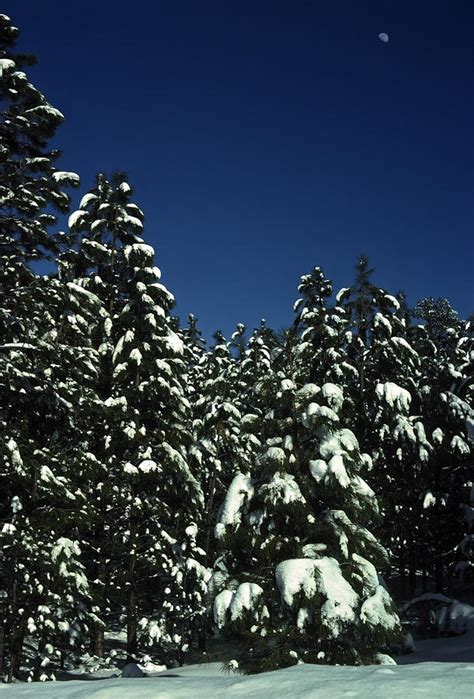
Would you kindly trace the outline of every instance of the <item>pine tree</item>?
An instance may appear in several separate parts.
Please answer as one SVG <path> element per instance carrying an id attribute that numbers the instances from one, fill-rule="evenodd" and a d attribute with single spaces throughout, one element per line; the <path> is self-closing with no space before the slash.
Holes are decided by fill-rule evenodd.
<path id="1" fill-rule="evenodd" d="M 3 14 L 0 18 L 0 54 L 2 109 L 0 121 L 0 198 L 1 202 L 0 271 L 0 311 L 1 461 L 2 572 L 4 591 L 2 667 L 10 680 L 19 674 L 21 665 L 28 667 L 35 678 L 49 673 L 56 660 L 74 646 L 78 652 L 89 617 L 86 607 L 88 588 L 75 535 L 76 521 L 84 501 L 84 495 L 73 487 L 71 477 L 80 459 L 74 444 L 78 403 L 87 390 L 94 359 L 80 324 L 72 325 L 74 307 L 81 307 L 83 316 L 89 316 L 98 300 L 91 295 L 78 301 L 81 290 L 71 285 L 62 285 L 57 278 L 39 275 L 32 264 L 55 254 L 68 239 L 62 234 L 50 234 L 49 230 L 57 221 L 51 210 L 67 211 L 70 197 L 61 189 L 67 184 L 78 185 L 78 175 L 54 168 L 60 151 L 47 149 L 47 144 L 64 118 L 29 81 L 22 68 L 33 63 L 35 59 L 14 53 L 18 31 Z M 39 650 L 35 661 L 25 650 L 26 636 Z"/>
<path id="2" fill-rule="evenodd" d="M 347 351 L 358 372 L 358 379 L 352 385 L 352 393 L 357 411 L 353 425 L 357 436 L 364 450 L 370 455 L 373 466 L 368 476 L 368 481 L 375 491 L 380 503 L 382 518 L 374 530 L 389 551 L 392 568 L 398 571 L 405 594 L 407 581 L 411 593 L 415 588 L 416 571 L 428 564 L 422 534 L 425 525 L 423 505 L 429 478 L 428 461 L 432 448 L 423 423 L 420 392 L 421 360 L 411 340 L 413 332 L 403 292 L 395 296 L 372 283 L 372 270 L 363 255 L 358 264 L 355 285 L 339 292 L 338 297 L 351 319 L 351 332 L 347 346 Z M 390 521 L 391 526 L 387 527 L 385 521 Z"/>
<path id="3" fill-rule="evenodd" d="M 346 309 L 330 302 L 334 290 L 331 280 L 327 279 L 321 267 L 315 267 L 310 274 L 302 276 L 298 291 L 302 296 L 293 304 L 296 315 L 294 325 L 299 341 L 296 346 L 294 356 L 294 368 L 296 372 L 301 368 L 303 381 L 308 379 L 317 383 L 334 382 L 351 384 L 357 379 L 357 369 L 348 356 L 347 346 L 352 341 L 350 320 Z"/>
<path id="4" fill-rule="evenodd" d="M 119 173 L 110 182 L 99 174 L 96 187 L 83 197 L 80 209 L 69 218 L 72 229 L 84 233 L 79 254 L 70 258 L 69 264 L 89 277 L 88 287 L 97 291 L 109 311 L 96 340 L 102 360 L 98 390 L 101 397 L 102 420 L 98 429 L 91 431 L 91 450 L 100 467 L 92 484 L 91 499 L 97 503 L 94 513 L 96 537 L 89 541 L 89 567 L 97 572 L 94 599 L 100 619 L 111 622 L 110 609 L 115 609 L 115 619 L 124 610 L 127 623 L 127 655 L 132 660 L 146 644 L 155 645 L 156 650 L 179 658 L 188 645 L 192 624 L 192 602 L 201 594 L 203 582 L 195 541 L 194 503 L 202 500 L 201 488 L 185 460 L 190 439 L 190 406 L 186 397 L 187 367 L 183 342 L 169 313 L 174 298 L 160 282 L 160 271 L 154 264 L 154 251 L 141 237 L 143 213 L 130 199 L 132 190 L 125 176 Z M 94 653 L 103 654 L 102 625 L 98 625 L 93 643 Z"/>
<path id="5" fill-rule="evenodd" d="M 63 120 L 62 114 L 48 103 L 44 96 L 28 79 L 22 69 L 35 63 L 34 57 L 16 53 L 15 46 L 18 36 L 18 30 L 6 15 L 0 15 L 0 67 L 1 73 L 0 96 L 2 106 L 0 116 L 0 218 L 1 224 L 0 253 L 0 305 L 2 309 L 2 334 L 14 321 L 8 313 L 20 291 L 35 280 L 35 274 L 31 267 L 31 262 L 43 259 L 50 253 L 56 252 L 64 236 L 60 234 L 50 234 L 48 230 L 57 221 L 50 209 L 66 212 L 69 207 L 69 197 L 63 190 L 65 185 L 77 185 L 80 181 L 76 174 L 57 170 L 54 165 L 61 153 L 56 149 L 48 150 L 47 144 Z"/>
<path id="6" fill-rule="evenodd" d="M 232 358 L 229 345 L 221 333 L 217 332 L 214 337 L 216 343 L 209 351 L 201 356 L 195 371 L 195 380 L 194 401 L 192 405 L 193 417 L 193 440 L 188 454 L 195 471 L 199 470 L 204 494 L 205 509 L 202 513 L 203 529 L 200 534 L 202 547 L 206 553 L 206 561 L 209 565 L 212 561 L 212 524 L 215 519 L 218 506 L 238 464 L 245 458 L 239 440 L 242 415 L 237 405 L 238 390 L 235 371 L 236 361 Z"/>
<path id="7" fill-rule="evenodd" d="M 263 322 L 261 328 L 253 333 L 248 342 L 244 341 L 245 328 L 243 324 L 238 325 L 229 344 L 219 331 L 214 336 L 215 344 L 209 352 L 201 354 L 195 369 L 195 380 L 193 408 L 193 441 L 190 451 L 190 457 L 200 475 L 203 487 L 205 507 L 201 514 L 201 525 L 198 540 L 205 553 L 205 562 L 208 569 L 220 570 L 221 560 L 215 556 L 216 544 L 213 528 L 221 504 L 229 486 L 237 472 L 249 472 L 256 452 L 260 447 L 258 436 L 263 407 L 260 397 L 263 382 L 267 381 L 271 370 L 270 353 L 261 336 L 268 331 Z M 209 630 L 206 621 L 203 617 L 200 624 L 199 639 L 200 648 L 204 651 Z M 237 357 L 232 357 L 231 348 L 237 348 Z M 212 598 L 212 589 L 208 592 Z"/>
<path id="8" fill-rule="evenodd" d="M 259 422 L 263 416 L 266 408 L 265 396 L 267 387 L 273 383 L 273 367 L 271 350 L 267 343 L 269 330 L 263 319 L 259 328 L 254 330 L 248 341 L 239 363 L 237 379 L 239 388 L 239 403 L 246 416 L 245 421 L 248 426 L 252 428 L 253 435 L 259 434 Z"/>
<path id="9" fill-rule="evenodd" d="M 424 518 L 426 522 L 425 548 L 431 552 L 432 565 L 430 571 L 439 592 L 453 584 L 453 572 L 462 584 L 466 573 L 469 578 L 471 530 L 472 435 L 469 428 L 473 418 L 472 407 L 472 388 L 473 384 L 472 357 L 473 341 L 469 323 L 462 323 L 446 299 L 425 299 L 416 306 L 413 314 L 425 321 L 425 326 L 417 328 L 417 340 L 422 361 L 421 392 L 421 405 L 427 432 L 430 436 L 433 447 L 428 465 L 430 479 L 426 489 Z M 458 557 L 454 554 L 458 543 Z"/>
<path id="10" fill-rule="evenodd" d="M 307 361 L 310 341 L 318 353 L 319 344 L 309 330 L 314 319 L 310 313 L 306 327 L 304 313 L 298 320 L 301 332 L 293 361 L 283 379 L 280 373 L 263 421 L 262 446 L 252 474 L 240 473 L 235 476 L 224 501 L 216 531 L 223 543 L 225 565 L 212 581 L 215 591 L 214 614 L 217 627 L 241 640 L 244 649 L 239 666 L 246 672 L 256 672 L 303 662 L 324 663 L 372 663 L 377 652 L 393 638 L 398 623 L 385 589 L 379 585 L 375 567 L 385 564 L 385 550 L 365 527 L 365 523 L 375 516 L 377 507 L 373 492 L 362 478 L 366 457 L 361 454 L 355 437 L 342 420 L 345 398 L 343 386 L 327 381 L 318 385 L 311 378 L 317 368 Z M 321 336 L 331 336 L 330 330 L 321 327 L 323 320 L 318 317 L 317 324 Z"/>
<path id="11" fill-rule="evenodd" d="M 101 302 L 94 295 L 85 293 L 73 284 L 62 285 L 57 279 L 43 278 L 37 282 L 35 297 L 28 320 L 30 342 L 9 345 L 2 354 L 2 432 L 3 480 L 2 503 L 4 568 L 9 600 L 6 616 L 7 654 L 10 678 L 17 675 L 22 657 L 25 635 L 40 634 L 40 643 L 63 655 L 67 650 L 66 633 L 61 641 L 60 628 L 70 627 L 72 646 L 80 647 L 79 626 L 86 627 L 88 618 L 84 604 L 85 584 L 77 588 L 77 598 L 62 601 L 60 594 L 70 595 L 62 571 L 63 562 L 52 554 L 62 540 L 71 557 L 80 551 L 76 538 L 77 522 L 82 518 L 85 496 L 75 475 L 84 467 L 84 456 L 81 450 L 83 420 L 80 416 L 82 406 L 93 396 L 97 357 L 84 331 Z M 48 622 L 41 627 L 36 620 L 44 616 L 48 608 Z M 82 563 L 78 557 L 75 568 L 82 569 Z"/>
<path id="12" fill-rule="evenodd" d="M 400 581 L 399 594 L 404 598 L 415 593 L 417 572 L 422 571 L 425 586 L 426 577 L 431 568 L 432 552 L 428 547 L 429 527 L 426 517 L 426 508 L 430 502 L 430 458 L 433 447 L 427 435 L 420 415 L 416 413 L 416 394 L 391 381 L 376 383 L 373 399 L 372 430 L 369 436 L 372 447 L 373 468 L 368 479 L 379 497 L 382 518 L 375 530 L 389 550 L 391 566 L 388 575 L 397 574 Z"/>
<path id="13" fill-rule="evenodd" d="M 356 279 L 351 287 L 341 289 L 335 299 L 344 309 L 350 319 L 350 328 L 346 349 L 349 360 L 357 368 L 358 380 L 354 386 L 356 400 L 357 412 L 360 417 L 360 423 L 355 426 L 358 437 L 363 440 L 364 422 L 367 418 L 370 399 L 366 399 L 366 390 L 374 389 L 373 376 L 380 370 L 390 370 L 390 358 L 396 355 L 404 341 L 396 339 L 399 331 L 403 332 L 403 319 L 396 316 L 401 307 L 398 299 L 373 283 L 372 276 L 375 270 L 370 267 L 368 258 L 362 254 L 356 266 Z M 390 357 L 386 357 L 388 351 Z"/>
<path id="14" fill-rule="evenodd" d="M 182 330 L 183 338 L 189 354 L 189 371 L 194 372 L 206 350 L 206 342 L 202 336 L 202 333 L 198 326 L 198 318 L 192 314 L 188 314 L 188 326 Z"/>

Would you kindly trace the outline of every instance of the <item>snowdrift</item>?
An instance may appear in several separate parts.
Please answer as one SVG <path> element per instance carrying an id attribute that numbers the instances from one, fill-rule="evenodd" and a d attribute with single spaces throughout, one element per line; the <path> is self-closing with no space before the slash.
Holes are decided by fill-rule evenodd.
<path id="1" fill-rule="evenodd" d="M 228 675 L 221 673 L 221 664 L 214 663 L 207 665 L 185 667 L 171 673 L 165 672 L 159 677 L 139 679 L 118 679 L 98 681 L 78 681 L 8 686 L 0 686 L 0 698 L 66 699 L 169 699 L 228 698 L 263 699 L 274 696 L 280 699 L 302 699 L 356 697 L 381 697 L 388 698 L 426 696 L 435 699 L 451 696 L 471 696 L 474 679 L 474 663 L 421 663 L 417 665 L 348 667 L 302 665 L 282 670 L 251 676 Z"/>

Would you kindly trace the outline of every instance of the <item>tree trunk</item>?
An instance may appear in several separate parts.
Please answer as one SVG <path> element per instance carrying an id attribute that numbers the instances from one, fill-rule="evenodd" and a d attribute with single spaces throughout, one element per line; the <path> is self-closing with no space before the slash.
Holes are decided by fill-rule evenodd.
<path id="1" fill-rule="evenodd" d="M 135 527 L 133 516 L 131 516 L 130 523 L 131 534 L 130 541 L 131 549 L 128 567 L 127 594 L 127 662 L 136 662 L 138 645 L 137 631 L 138 633 L 137 617 L 136 573 L 136 557 L 135 548 L 136 544 Z"/>
<path id="2" fill-rule="evenodd" d="M 416 583 L 417 563 L 414 544 L 413 540 L 410 535 L 408 535 L 406 544 L 407 550 L 408 578 L 408 594 L 410 598 L 416 595 Z"/>
<path id="3" fill-rule="evenodd" d="M 15 579 L 12 582 L 9 592 L 10 609 L 9 610 L 10 621 L 5 634 L 8 646 L 8 653 L 9 663 L 7 677 L 7 682 L 11 682 L 15 679 L 19 679 L 26 626 L 26 620 L 29 615 L 29 610 L 23 610 L 20 615 L 17 602 L 17 583 Z M 16 570 L 16 560 L 15 562 L 14 570 Z"/>
<path id="4" fill-rule="evenodd" d="M 204 624 L 201 624 L 198 630 L 198 650 L 204 653 L 207 651 L 207 635 Z"/>
<path id="5" fill-rule="evenodd" d="M 11 682 L 15 679 L 20 679 L 20 670 L 23 651 L 24 636 L 25 634 L 21 624 L 16 624 L 12 630 L 10 645 L 10 664 L 7 681 Z"/>
<path id="6" fill-rule="evenodd" d="M 4 613 L 3 608 L 0 608 L 0 682 L 3 677 L 4 671 L 5 644 L 4 625 Z"/>
<path id="7" fill-rule="evenodd" d="M 91 628 L 90 639 L 90 650 L 91 654 L 100 658 L 104 657 L 105 650 L 104 633 L 104 628 L 102 624 L 96 624 Z M 97 579 L 99 582 L 99 588 L 94 600 L 95 605 L 100 609 L 102 616 L 105 606 L 105 601 L 106 597 L 105 593 L 106 575 L 106 565 L 102 560 L 97 567 Z"/>
<path id="8" fill-rule="evenodd" d="M 411 554 L 409 564 L 408 587 L 409 596 L 412 597 L 416 595 L 416 566 L 412 555 Z"/>
<path id="9" fill-rule="evenodd" d="M 444 578 L 443 573 L 443 562 L 440 556 L 438 554 L 435 561 L 435 591 L 441 593 L 442 593 L 443 589 Z"/>
<path id="10" fill-rule="evenodd" d="M 399 560 L 399 566 L 400 588 L 400 595 L 402 599 L 405 599 L 407 594 L 406 578 L 405 561 L 405 551 L 403 548 L 400 553 Z"/>
<path id="11" fill-rule="evenodd" d="M 96 626 L 91 630 L 90 647 L 91 654 L 97 657 L 102 658 L 104 657 L 104 631 L 103 627 Z"/>
<path id="12" fill-rule="evenodd" d="M 207 512 L 205 514 L 206 529 L 205 538 L 205 552 L 206 556 L 205 560 L 206 566 L 209 562 L 210 552 L 210 545 L 212 526 L 212 522 L 213 506 L 215 494 L 216 484 L 216 472 L 215 466 L 211 478 L 210 489 L 207 508 Z"/>
<path id="13" fill-rule="evenodd" d="M 8 599 L 8 593 L 6 588 L 6 584 L 4 566 L 4 554 L 0 550 L 0 681 L 2 680 L 4 672 L 5 664 L 4 660 L 5 656 L 5 624 L 6 610 Z"/>
<path id="14" fill-rule="evenodd" d="M 137 620 L 136 597 L 134 582 L 131 582 L 129 586 L 127 600 L 127 663 L 136 661 L 137 653 Z"/>

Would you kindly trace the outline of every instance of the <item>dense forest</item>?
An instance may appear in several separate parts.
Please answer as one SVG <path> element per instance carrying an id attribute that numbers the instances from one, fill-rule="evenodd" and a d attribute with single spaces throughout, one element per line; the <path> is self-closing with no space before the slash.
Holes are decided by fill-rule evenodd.
<path id="1" fill-rule="evenodd" d="M 302 271 L 292 324 L 284 330 L 238 324 L 230 339 L 217 332 L 209 344 L 203 339 L 195 315 L 183 322 L 173 314 L 174 297 L 161 282 L 153 248 L 146 241 L 144 217 L 125 173 L 100 174 L 72 213 L 68 188 L 81 186 L 78 174 L 57 169 L 60 152 L 48 146 L 64 118 L 30 81 L 26 72 L 35 59 L 15 52 L 18 30 L 0 14 L 0 543 L 0 675 L 44 680 L 85 656 L 107 664 L 114 634 L 126 634 L 126 661 L 146 657 L 177 665 L 208 651 L 216 641 L 230 652 L 222 657 L 250 673 L 306 662 L 329 664 L 370 664 L 399 641 L 401 629 L 394 602 L 428 590 L 456 594 L 472 585 L 474 333 L 472 319 L 462 320 L 446 299 L 425 298 L 410 308 L 403 292 L 380 289 L 365 255 L 356 262 L 354 279 L 337 292 L 321 267 Z M 68 216 L 67 231 L 58 231 L 58 214 Z M 45 260 L 53 271 L 44 274 Z"/>

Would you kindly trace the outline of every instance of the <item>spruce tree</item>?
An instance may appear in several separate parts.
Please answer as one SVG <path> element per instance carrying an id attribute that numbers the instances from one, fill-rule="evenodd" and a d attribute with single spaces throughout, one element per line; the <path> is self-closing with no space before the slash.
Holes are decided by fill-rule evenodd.
<path id="1" fill-rule="evenodd" d="M 88 587 L 75 534 L 76 522 L 84 502 L 84 494 L 74 488 L 71 476 L 81 459 L 73 442 L 77 434 L 77 409 L 93 368 L 94 358 L 80 323 L 73 328 L 73 308 L 81 306 L 83 317 L 95 312 L 96 299 L 84 298 L 76 287 L 62 284 L 55 278 L 38 274 L 32 264 L 56 254 L 68 237 L 48 231 L 57 222 L 53 210 L 67 211 L 70 202 L 63 186 L 78 183 L 78 175 L 54 168 L 60 151 L 48 149 L 48 142 L 64 118 L 30 82 L 22 69 L 34 62 L 33 58 L 14 52 L 18 31 L 5 15 L 0 15 L 0 53 L 2 109 L 0 119 L 0 219 L 0 307 L 1 465 L 2 573 L 4 592 L 2 665 L 8 679 L 18 676 L 22 665 L 36 678 L 49 673 L 55 662 L 74 645 L 78 652 L 89 617 L 86 607 Z M 25 648 L 26 637 L 39 649 L 35 660 Z"/>
<path id="2" fill-rule="evenodd" d="M 473 419 L 472 399 L 473 373 L 472 353 L 473 343 L 471 325 L 460 321 L 457 314 L 446 299 L 434 300 L 430 298 L 422 301 L 415 307 L 413 314 L 425 322 L 424 326 L 417 328 L 416 339 L 421 357 L 421 406 L 427 431 L 433 446 L 428 465 L 429 477 L 424 496 L 425 547 L 431 554 L 432 563 L 430 572 L 438 591 L 447 590 L 455 584 L 461 584 L 470 577 L 471 543 L 472 425 Z"/>
<path id="3" fill-rule="evenodd" d="M 200 486 L 187 463 L 187 451 L 190 441 L 190 407 L 186 396 L 187 366 L 183 342 L 169 313 L 174 299 L 160 280 L 160 270 L 154 265 L 154 250 L 142 239 L 143 213 L 130 199 L 132 190 L 125 176 L 119 173 L 110 181 L 103 175 L 98 175 L 96 187 L 83 197 L 80 209 L 69 218 L 72 229 L 83 234 L 79 255 L 72 255 L 69 264 L 78 272 L 88 274 L 88 287 L 100 294 L 108 313 L 96 340 L 101 359 L 98 390 L 101 400 L 102 422 L 91 433 L 91 450 L 99 466 L 90 497 L 96 504 L 93 516 L 97 537 L 88 541 L 89 567 L 97 572 L 93 592 L 98 614 L 103 621 L 120 623 L 120 612 L 125 614 L 127 629 L 127 653 L 130 660 L 149 645 L 157 652 L 179 659 L 188 647 L 192 624 L 192 604 L 202 592 L 202 569 L 192 554 L 199 556 L 195 541 L 194 503 L 201 503 L 202 497 Z M 102 626 L 98 625 L 93 643 L 94 653 L 103 654 Z"/>
<path id="4" fill-rule="evenodd" d="M 307 343 L 314 342 L 314 352 L 318 351 L 318 343 L 312 340 L 304 315 L 297 320 L 302 330 L 293 360 L 284 377 L 278 373 L 262 425 L 262 448 L 251 474 L 241 473 L 236 475 L 226 495 L 216 530 L 223 543 L 225 566 L 215 584 L 214 614 L 217 627 L 241 641 L 243 649 L 240 666 L 245 672 L 256 672 L 303 662 L 324 663 L 365 663 L 374 661 L 377 652 L 390 642 L 399 627 L 389 596 L 379 583 L 376 568 L 385 564 L 385 551 L 364 524 L 376 515 L 377 507 L 373 492 L 363 479 L 366 458 L 361 454 L 357 440 L 344 421 L 344 386 L 331 382 L 314 383 L 312 377 L 315 367 L 307 361 L 309 349 Z M 318 319 L 318 326 L 323 335 L 331 336 L 331 332 L 320 327 L 323 321 Z"/>
<path id="5" fill-rule="evenodd" d="M 323 270 L 316 266 L 311 273 L 302 277 L 298 290 L 301 296 L 294 304 L 296 314 L 294 325 L 298 339 L 292 360 L 296 373 L 301 369 L 303 381 L 309 376 L 312 381 L 318 383 L 333 381 L 337 383 L 352 384 L 356 381 L 357 369 L 347 350 L 352 339 L 350 315 L 345 308 L 331 302 L 333 288 L 331 280 L 326 278 Z"/>
<path id="6" fill-rule="evenodd" d="M 420 392 L 421 360 L 411 338 L 413 331 L 403 293 L 395 296 L 376 286 L 372 280 L 373 272 L 366 257 L 362 256 L 359 261 L 354 286 L 339 291 L 338 298 L 350 319 L 350 331 L 348 335 L 347 352 L 357 370 L 358 376 L 351 390 L 357 410 L 353 424 L 357 436 L 364 450 L 370 455 L 373 466 L 368 474 L 368 481 L 375 491 L 380 503 L 382 520 L 375 524 L 375 532 L 389 551 L 392 569 L 386 573 L 397 572 L 401 578 L 403 594 L 415 591 L 416 570 L 428 563 L 421 533 L 424 527 L 423 506 L 429 475 L 428 459 L 432 448 L 423 423 Z"/>
<path id="7" fill-rule="evenodd" d="M 193 415 L 193 440 L 190 447 L 189 456 L 195 470 L 199 470 L 200 478 L 205 496 L 205 506 L 202 515 L 203 529 L 200 533 L 201 545 L 206 552 L 206 563 L 212 563 L 213 551 L 212 531 L 218 507 L 229 484 L 238 468 L 248 469 L 249 460 L 247 450 L 241 440 L 241 423 L 243 416 L 240 408 L 237 381 L 237 361 L 231 356 L 230 345 L 218 331 L 214 336 L 215 344 L 209 351 L 201 356 L 195 371 L 195 383 L 194 400 L 192 405 Z"/>
<path id="8" fill-rule="evenodd" d="M 31 267 L 31 262 L 43 259 L 49 254 L 56 252 L 64 236 L 60 234 L 50 234 L 49 228 L 57 222 L 52 211 L 68 212 L 70 198 L 63 190 L 65 186 L 79 184 L 79 177 L 74 173 L 56 170 L 55 163 L 61 153 L 56 149 L 48 149 L 48 143 L 63 120 L 63 116 L 55 107 L 51 106 L 43 95 L 29 80 L 23 69 L 35 63 L 34 57 L 16 53 L 15 48 L 18 36 L 18 30 L 6 15 L 0 15 L 0 67 L 1 71 L 0 92 L 1 103 L 0 122 L 0 215 L 1 227 L 0 250 L 0 305 L 2 309 L 3 330 L 13 322 L 7 312 L 14 302 L 11 297 L 35 280 L 35 274 Z"/>

